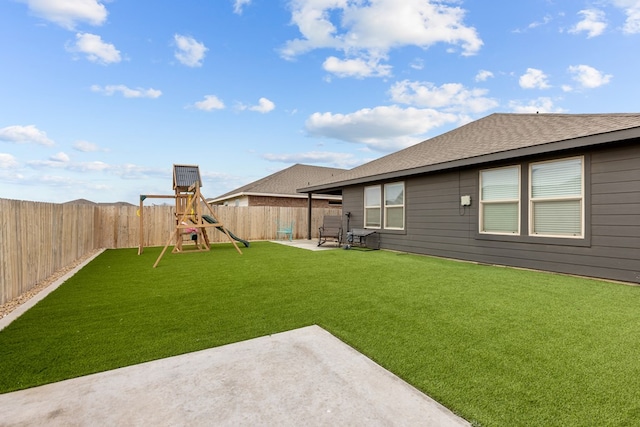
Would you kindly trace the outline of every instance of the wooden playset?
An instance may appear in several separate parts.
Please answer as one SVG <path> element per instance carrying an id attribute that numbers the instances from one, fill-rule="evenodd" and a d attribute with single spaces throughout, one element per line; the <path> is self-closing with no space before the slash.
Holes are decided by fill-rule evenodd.
<path id="1" fill-rule="evenodd" d="M 138 254 L 142 254 L 144 241 L 143 203 L 146 198 L 175 198 L 175 228 L 171 233 L 162 251 L 153 266 L 155 268 L 161 260 L 170 244 L 175 242 L 172 252 L 177 253 L 210 251 L 210 244 L 207 229 L 216 228 L 225 234 L 240 254 L 243 254 L 231 234 L 218 219 L 213 210 L 201 193 L 201 178 L 198 165 L 173 165 L 173 187 L 175 192 L 174 196 L 162 195 L 141 195 L 139 212 L 140 220 L 140 242 Z M 207 208 L 207 213 L 203 213 L 203 207 Z M 247 246 L 248 242 L 238 239 Z"/>

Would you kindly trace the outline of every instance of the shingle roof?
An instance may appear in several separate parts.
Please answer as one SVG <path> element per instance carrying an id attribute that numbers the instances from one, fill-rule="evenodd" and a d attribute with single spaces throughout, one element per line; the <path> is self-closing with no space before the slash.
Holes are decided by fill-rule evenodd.
<path id="1" fill-rule="evenodd" d="M 635 138 L 640 137 L 640 113 L 612 114 L 509 114 L 495 113 L 428 140 L 354 168 L 325 183 L 299 189 L 303 192 L 330 191 L 348 185 L 389 177 L 394 177 L 445 169 L 532 154 L 614 141 L 618 139 Z"/>
<path id="2" fill-rule="evenodd" d="M 212 202 L 217 202 L 234 197 L 250 194 L 255 195 L 266 194 L 264 195 L 301 196 L 297 191 L 299 187 L 314 185 L 331 180 L 346 170 L 344 169 L 295 164 L 295 165 L 243 186 L 207 201 Z"/>
<path id="3" fill-rule="evenodd" d="M 65 204 L 70 204 L 87 205 L 110 206 L 136 206 L 128 202 L 118 201 L 120 202 L 95 202 L 85 199 L 76 199 L 74 200 L 69 201 L 62 203 Z"/>
<path id="4" fill-rule="evenodd" d="M 81 199 L 77 199 L 65 202 L 62 204 L 75 204 L 88 205 L 86 204 L 92 205 L 96 205 L 97 203 L 86 199 L 80 198 Z"/>

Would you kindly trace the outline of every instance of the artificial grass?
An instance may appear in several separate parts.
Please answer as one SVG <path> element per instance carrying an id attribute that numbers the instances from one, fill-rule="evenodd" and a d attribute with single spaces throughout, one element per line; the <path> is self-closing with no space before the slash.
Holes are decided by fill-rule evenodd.
<path id="1" fill-rule="evenodd" d="M 547 425 L 636 425 L 640 419 L 640 327 L 638 320 L 640 288 L 581 278 L 487 266 L 384 251 L 343 250 L 312 252 L 266 242 L 255 242 L 239 256 L 230 244 L 215 245 L 210 253 L 167 254 L 156 269 L 151 268 L 161 248 L 149 248 L 139 257 L 134 250 L 108 250 L 0 333 L 0 392 L 6 392 L 315 324 L 327 330 L 476 425 L 491 426 Z"/>

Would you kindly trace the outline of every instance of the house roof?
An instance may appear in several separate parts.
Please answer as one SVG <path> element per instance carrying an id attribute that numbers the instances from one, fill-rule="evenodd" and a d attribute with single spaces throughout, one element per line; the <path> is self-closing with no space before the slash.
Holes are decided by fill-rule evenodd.
<path id="1" fill-rule="evenodd" d="M 258 180 L 245 185 L 208 201 L 213 203 L 238 197 L 250 195 L 272 196 L 283 197 L 308 197 L 297 192 L 297 188 L 304 186 L 316 185 L 320 183 L 330 181 L 346 170 L 343 169 L 296 164 L 292 166 Z"/>
<path id="2" fill-rule="evenodd" d="M 199 167 L 196 165 L 174 165 L 173 180 L 173 188 L 176 189 L 176 188 L 187 189 L 197 181 L 200 187 L 202 186 L 202 181 L 200 176 Z"/>
<path id="3" fill-rule="evenodd" d="M 77 199 L 65 202 L 62 204 L 85 204 L 96 205 L 97 203 L 86 199 L 80 198 L 81 199 Z"/>
<path id="4" fill-rule="evenodd" d="M 346 171 L 334 179 L 318 185 L 299 188 L 299 192 L 334 192 L 346 186 L 381 180 L 466 166 L 524 156 L 587 146 L 640 137 L 640 113 L 606 114 L 511 114 L 495 113 L 428 140 Z"/>
<path id="5" fill-rule="evenodd" d="M 108 206 L 136 206 L 128 202 L 118 201 L 120 202 L 99 202 L 99 203 L 84 199 L 80 198 L 82 199 L 77 199 L 65 202 L 62 204 L 74 204 L 85 205 Z"/>

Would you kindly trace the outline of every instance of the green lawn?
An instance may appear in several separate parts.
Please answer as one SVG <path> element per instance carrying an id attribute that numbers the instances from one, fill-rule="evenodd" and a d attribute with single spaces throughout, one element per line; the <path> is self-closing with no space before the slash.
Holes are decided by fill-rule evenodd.
<path id="1" fill-rule="evenodd" d="M 638 425 L 640 421 L 640 288 L 572 277 L 473 264 L 383 251 L 342 250 L 314 252 L 258 241 L 239 255 L 230 244 L 215 245 L 211 253 L 167 254 L 156 269 L 151 268 L 162 248 L 149 248 L 139 257 L 135 249 L 106 251 L 50 295 L 0 333 L 0 393 L 316 324 L 322 327 L 470 421 L 480 426 L 573 426 Z"/>

